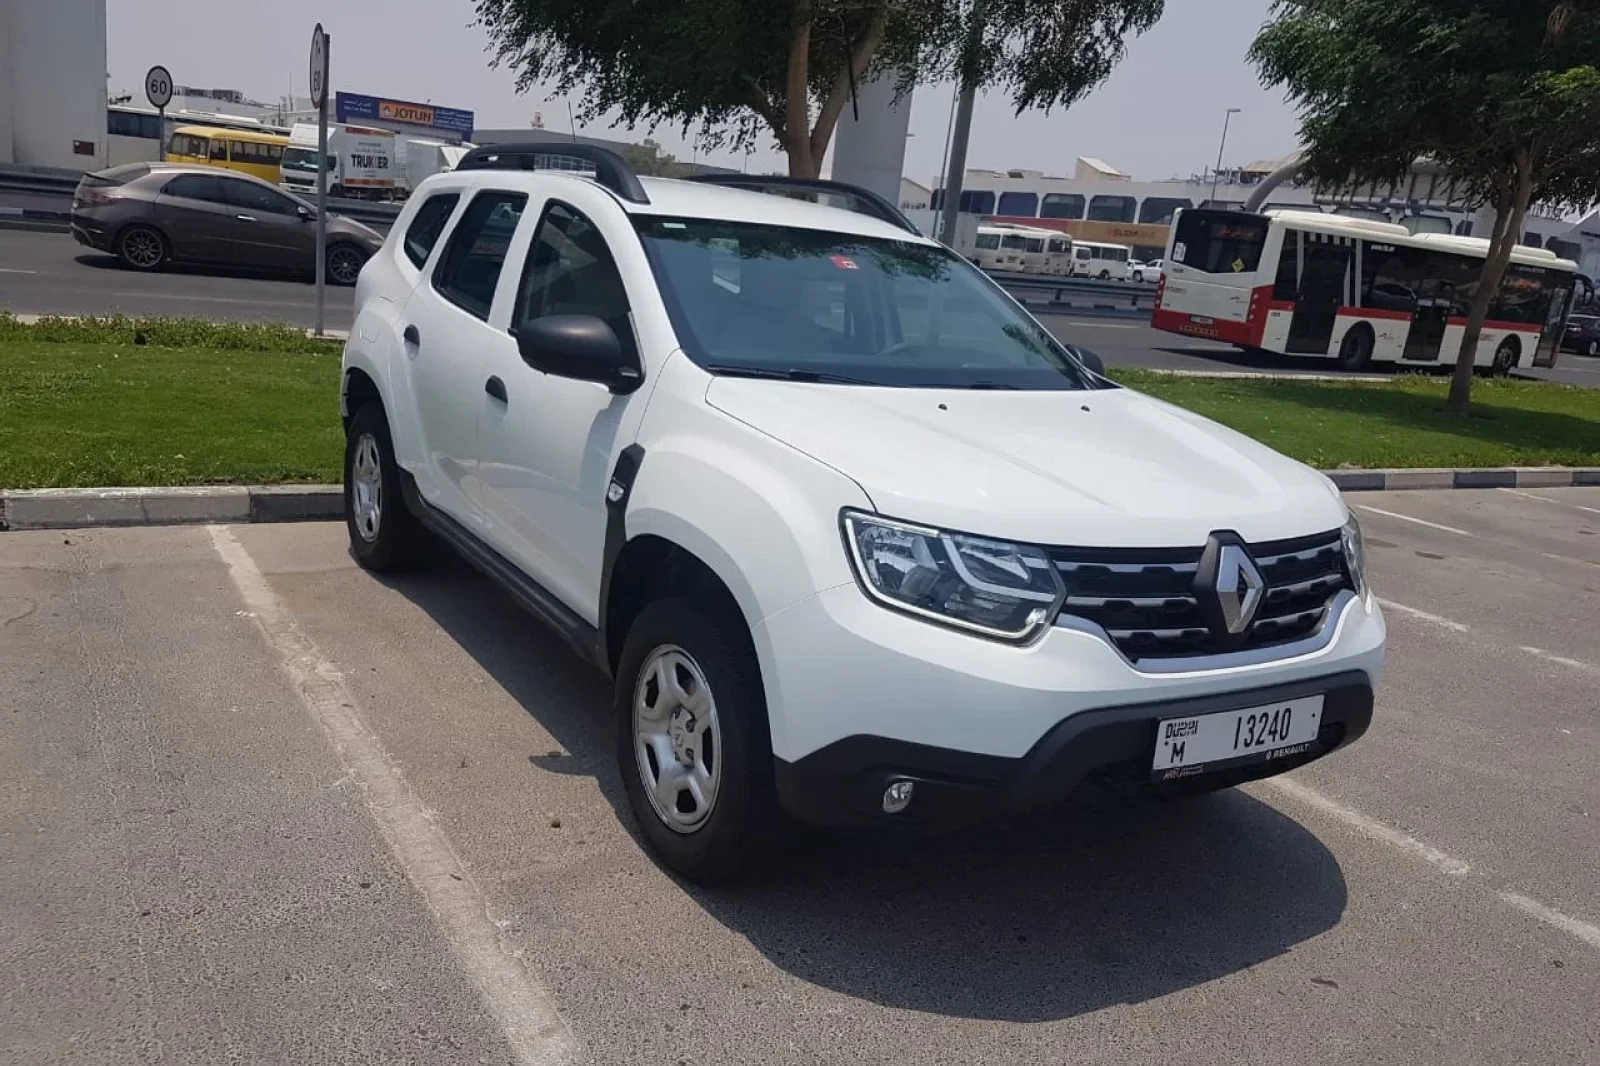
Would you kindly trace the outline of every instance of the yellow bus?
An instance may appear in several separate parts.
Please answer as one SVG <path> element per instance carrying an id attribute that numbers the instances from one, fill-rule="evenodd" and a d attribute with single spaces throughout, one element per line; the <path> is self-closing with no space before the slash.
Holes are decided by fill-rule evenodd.
<path id="1" fill-rule="evenodd" d="M 165 158 L 169 162 L 211 165 L 252 175 L 274 184 L 278 184 L 283 153 L 289 144 L 289 136 L 270 132 L 201 126 L 181 126 L 175 130 L 168 145 Z"/>

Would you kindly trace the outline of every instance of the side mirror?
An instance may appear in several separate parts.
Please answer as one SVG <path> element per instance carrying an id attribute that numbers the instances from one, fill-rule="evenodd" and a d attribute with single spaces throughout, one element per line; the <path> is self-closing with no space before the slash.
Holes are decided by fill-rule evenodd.
<path id="1" fill-rule="evenodd" d="M 556 315 L 534 319 L 518 326 L 514 332 L 522 358 L 530 367 L 552 375 L 603 384 L 614 394 L 626 394 L 636 390 L 643 382 L 642 372 L 631 354 L 625 350 L 611 326 L 598 317 L 587 315 Z"/>
<path id="2" fill-rule="evenodd" d="M 1095 374 L 1103 377 L 1106 373 L 1103 361 L 1097 354 L 1087 349 L 1074 345 L 1068 345 L 1069 348 L 1083 365 Z"/>
<path id="3" fill-rule="evenodd" d="M 297 205 L 296 212 L 300 219 L 304 221 L 310 221 L 314 219 L 314 212 L 310 209 L 302 205 Z"/>

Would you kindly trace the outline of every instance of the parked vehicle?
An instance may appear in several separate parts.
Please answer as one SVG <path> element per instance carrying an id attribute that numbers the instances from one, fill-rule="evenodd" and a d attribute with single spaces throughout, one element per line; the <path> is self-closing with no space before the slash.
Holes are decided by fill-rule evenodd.
<path id="1" fill-rule="evenodd" d="M 281 134 L 263 131 L 191 125 L 177 127 L 169 141 L 165 158 L 167 162 L 207 166 L 233 171 L 270 182 L 277 182 L 285 148 L 289 147 L 289 138 Z"/>
<path id="2" fill-rule="evenodd" d="M 1160 282 L 1163 276 L 1163 260 L 1157 259 L 1146 262 L 1138 261 L 1130 261 L 1130 278 L 1136 282 L 1154 284 Z"/>
<path id="3" fill-rule="evenodd" d="M 1128 246 L 1086 241 L 1073 239 L 1073 252 L 1072 276 L 1096 278 L 1104 280 L 1128 280 L 1132 249 Z"/>
<path id="4" fill-rule="evenodd" d="M 117 256 L 127 268 L 151 272 L 172 261 L 304 273 L 314 272 L 316 263 L 315 208 L 256 178 L 203 166 L 181 166 L 159 163 L 135 163 L 84 175 L 74 193 L 70 226 L 77 242 Z M 358 222 L 338 216 L 328 217 L 326 275 L 331 284 L 353 285 L 367 259 L 383 245 L 383 235 Z"/>
<path id="5" fill-rule="evenodd" d="M 1568 319 L 1561 345 L 1564 350 L 1579 353 L 1591 357 L 1600 358 L 1600 315 L 1588 314 L 1573 314 Z"/>
<path id="6" fill-rule="evenodd" d="M 1365 580 L 1361 530 L 1328 478 L 1237 433 L 1109 382 L 1092 353 L 1060 343 L 980 271 L 917 231 L 890 203 L 845 185 L 857 211 L 699 182 L 636 177 L 618 155 L 576 144 L 563 151 L 594 163 L 595 175 L 516 169 L 532 148 L 470 152 L 456 171 L 423 182 L 361 277 L 341 377 L 347 527 L 355 560 L 375 572 L 418 565 L 434 537 L 448 543 L 613 679 L 616 752 L 629 805 L 649 846 L 669 868 L 697 880 L 731 876 L 769 845 L 777 813 L 825 826 L 929 831 L 1053 805 L 1088 779 L 1180 796 L 1285 772 L 1355 741 L 1367 730 L 1384 655 L 1385 623 Z M 762 188 L 815 190 L 821 183 L 764 176 Z"/>

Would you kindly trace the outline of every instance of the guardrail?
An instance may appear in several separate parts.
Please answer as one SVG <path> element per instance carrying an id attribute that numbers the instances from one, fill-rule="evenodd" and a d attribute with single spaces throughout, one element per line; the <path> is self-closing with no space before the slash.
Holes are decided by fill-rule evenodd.
<path id="1" fill-rule="evenodd" d="M 61 199 L 59 207 L 29 207 L 28 220 L 36 223 L 59 222 L 64 228 L 69 219 L 71 196 L 82 175 L 76 172 L 52 169 L 0 166 L 0 204 L 7 193 L 12 193 Z M 341 215 L 380 228 L 391 226 L 401 209 L 399 204 L 329 197 L 328 206 L 331 213 Z M 0 218 L 17 217 L 0 209 Z"/>
<path id="2" fill-rule="evenodd" d="M 1098 317 L 1124 317 L 1132 319 L 1148 319 L 1153 309 L 1156 289 L 1154 285 L 1130 281 L 1124 282 L 1094 279 L 1052 277 L 991 271 L 990 276 L 1020 302 L 1037 311 Z"/>

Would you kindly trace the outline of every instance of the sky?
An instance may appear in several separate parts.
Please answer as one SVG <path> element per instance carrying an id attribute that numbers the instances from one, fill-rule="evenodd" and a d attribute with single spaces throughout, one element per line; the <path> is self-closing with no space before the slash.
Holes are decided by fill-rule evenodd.
<path id="1" fill-rule="evenodd" d="M 154 64 L 166 65 L 179 85 L 237 89 L 258 100 L 274 102 L 283 94 L 306 95 L 310 32 L 319 19 L 332 37 L 332 89 L 472 109 L 480 128 L 523 128 L 541 111 L 547 128 L 567 130 L 567 103 L 538 90 L 517 94 L 511 71 L 491 68 L 486 35 L 474 23 L 473 0 L 275 0 L 267 5 L 239 0 L 107 0 L 109 89 L 142 95 L 143 73 Z M 1215 164 L 1226 108 L 1242 108 L 1229 125 L 1224 166 L 1286 155 L 1296 147 L 1297 121 L 1279 91 L 1264 90 L 1244 54 L 1267 14 L 1270 0 L 1167 0 L 1166 15 L 1154 30 L 1129 42 L 1125 59 L 1105 83 L 1068 111 L 1015 113 L 1003 94 L 981 96 L 975 114 L 967 165 L 980 168 L 1026 168 L 1070 176 L 1077 156 L 1094 156 L 1144 181 L 1198 173 Z M 904 173 L 925 183 L 941 172 L 952 96 L 950 85 L 919 86 L 914 97 Z M 680 157 L 739 168 L 746 159 L 724 152 L 698 156 L 675 128 L 652 134 L 664 148 Z M 578 133 L 633 140 L 649 133 L 596 125 L 578 127 Z M 749 170 L 782 170 L 782 155 L 771 149 L 750 156 Z"/>

